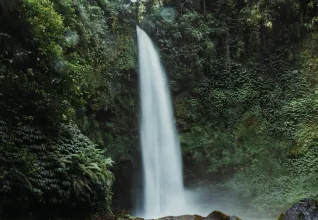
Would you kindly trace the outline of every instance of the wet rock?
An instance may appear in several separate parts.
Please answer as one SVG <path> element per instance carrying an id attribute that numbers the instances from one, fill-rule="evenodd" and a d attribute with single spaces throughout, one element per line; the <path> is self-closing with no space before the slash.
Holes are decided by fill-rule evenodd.
<path id="1" fill-rule="evenodd" d="M 230 216 L 226 214 L 219 211 L 214 211 L 208 215 L 205 219 L 206 220 L 241 220 L 241 219 L 235 216 Z"/>
<path id="2" fill-rule="evenodd" d="M 185 215 L 181 216 L 177 216 L 173 217 L 174 216 L 169 216 L 162 218 L 158 219 L 161 220 L 204 220 L 205 218 L 201 216 L 197 215 Z"/>
<path id="3" fill-rule="evenodd" d="M 241 219 L 235 216 L 230 216 L 223 213 L 219 211 L 215 211 L 211 213 L 206 217 L 204 217 L 197 215 L 192 215 L 174 216 L 169 216 L 158 219 L 159 220 L 241 220 Z"/>
<path id="4" fill-rule="evenodd" d="M 312 199 L 302 199 L 285 212 L 286 213 L 281 214 L 278 220 L 318 220 L 318 202 Z"/>

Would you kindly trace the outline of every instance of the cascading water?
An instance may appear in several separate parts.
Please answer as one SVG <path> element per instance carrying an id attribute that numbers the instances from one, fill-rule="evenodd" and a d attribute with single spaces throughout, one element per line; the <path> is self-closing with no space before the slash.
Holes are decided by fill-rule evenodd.
<path id="1" fill-rule="evenodd" d="M 144 209 L 142 215 L 146 218 L 162 217 L 168 215 L 175 215 L 184 214 L 185 210 L 185 196 L 183 184 L 181 152 L 174 121 L 171 101 L 165 73 L 160 63 L 159 56 L 151 40 L 144 31 L 137 27 L 139 58 L 140 89 L 141 99 L 141 124 L 140 131 L 142 152 L 144 180 Z"/>

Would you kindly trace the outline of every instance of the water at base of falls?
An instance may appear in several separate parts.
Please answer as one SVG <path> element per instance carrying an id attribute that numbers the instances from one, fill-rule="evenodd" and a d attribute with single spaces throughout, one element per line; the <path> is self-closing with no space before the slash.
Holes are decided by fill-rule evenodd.
<path id="1" fill-rule="evenodd" d="M 168 84 L 165 72 L 161 65 L 159 56 L 151 40 L 145 32 L 138 27 L 137 28 L 139 57 L 139 70 L 141 106 L 141 114 L 140 131 L 142 154 L 144 186 L 143 210 L 138 212 L 143 218 L 155 218 L 170 215 L 179 215 L 187 213 L 183 183 L 181 151 L 179 141 L 177 136 Z"/>

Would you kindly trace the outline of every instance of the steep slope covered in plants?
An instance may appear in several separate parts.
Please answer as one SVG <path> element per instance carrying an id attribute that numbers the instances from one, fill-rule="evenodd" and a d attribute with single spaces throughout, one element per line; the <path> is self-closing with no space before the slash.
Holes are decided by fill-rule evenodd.
<path id="1" fill-rule="evenodd" d="M 117 118 L 116 124 L 121 124 L 131 116 L 131 102 L 125 88 L 135 64 L 134 39 L 125 34 L 132 30 L 130 22 L 131 13 L 122 2 L 95 1 L 23 0 L 5 0 L 0 2 L 0 113 L 0 196 L 0 218 L 25 217 L 44 219 L 66 216 L 78 219 L 97 211 L 110 212 L 112 194 L 111 189 L 114 177 L 110 170 L 112 163 L 110 156 L 117 160 L 115 152 L 121 152 L 105 148 L 105 141 L 110 149 L 121 142 L 120 134 L 129 129 L 129 125 L 113 129 L 111 119 Z M 97 110 L 101 111 L 103 125 L 107 131 L 106 137 L 101 136 L 102 129 L 93 129 L 100 124 L 95 120 Z M 92 139 L 86 138 L 83 133 Z"/>

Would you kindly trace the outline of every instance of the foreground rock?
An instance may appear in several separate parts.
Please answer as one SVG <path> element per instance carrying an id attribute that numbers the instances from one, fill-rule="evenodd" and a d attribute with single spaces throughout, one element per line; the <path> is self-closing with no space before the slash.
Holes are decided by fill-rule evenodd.
<path id="1" fill-rule="evenodd" d="M 169 216 L 158 219 L 161 220 L 204 220 L 204 217 L 197 215 L 185 215 L 181 216 L 175 216 L 177 217 Z"/>
<path id="2" fill-rule="evenodd" d="M 241 219 L 235 216 L 230 216 L 223 213 L 219 211 L 215 211 L 211 213 L 206 217 L 204 217 L 197 215 L 187 215 L 172 217 L 174 216 L 169 216 L 158 219 L 161 220 L 241 220 Z"/>
<path id="3" fill-rule="evenodd" d="M 294 205 L 279 217 L 278 220 L 318 220 L 318 204 L 315 200 L 311 199 L 303 199 Z"/>
<path id="4" fill-rule="evenodd" d="M 229 216 L 223 213 L 218 211 L 215 211 L 211 213 L 204 219 L 209 220 L 241 220 L 241 219 L 235 216 Z"/>

